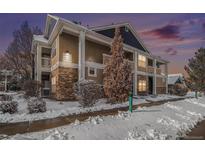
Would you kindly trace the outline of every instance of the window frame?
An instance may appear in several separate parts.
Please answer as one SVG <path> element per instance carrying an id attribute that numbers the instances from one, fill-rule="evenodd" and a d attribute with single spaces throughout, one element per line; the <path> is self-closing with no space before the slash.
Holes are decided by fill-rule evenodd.
<path id="1" fill-rule="evenodd" d="M 138 84 L 138 88 L 139 92 L 146 92 L 147 88 L 147 83 L 146 79 L 141 79 L 137 82 L 140 82 Z"/>
<path id="2" fill-rule="evenodd" d="M 97 77 L 97 68 L 93 67 L 88 67 L 88 76 L 93 77 Z M 94 74 L 90 74 L 90 70 L 93 69 L 94 69 Z"/>
<path id="3" fill-rule="evenodd" d="M 146 56 L 139 54 L 138 55 L 138 67 L 146 68 L 147 64 Z M 141 57 L 141 58 L 140 59 L 140 57 Z"/>

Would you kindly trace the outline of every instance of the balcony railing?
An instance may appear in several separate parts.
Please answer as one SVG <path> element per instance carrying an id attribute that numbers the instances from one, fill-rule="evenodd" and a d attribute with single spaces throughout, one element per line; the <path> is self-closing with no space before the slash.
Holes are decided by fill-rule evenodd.
<path id="1" fill-rule="evenodd" d="M 161 74 L 161 69 L 160 68 L 156 68 L 156 74 L 162 75 Z"/>
<path id="2" fill-rule="evenodd" d="M 147 67 L 147 72 L 150 73 L 154 73 L 154 67 L 150 66 Z"/>
<path id="3" fill-rule="evenodd" d="M 146 72 L 152 74 L 154 74 L 154 67 L 153 66 L 149 66 L 145 67 L 146 68 L 140 67 L 138 65 L 138 71 Z M 111 55 L 103 54 L 103 64 L 106 65 L 109 61 L 111 57 Z M 162 75 L 162 71 L 161 68 L 156 68 L 156 74 L 161 75 Z M 132 70 L 134 70 L 134 62 L 133 61 L 127 60 L 128 62 L 131 66 Z"/>
<path id="4" fill-rule="evenodd" d="M 51 66 L 50 62 L 50 58 L 42 57 L 42 67 L 49 68 Z"/>
<path id="5" fill-rule="evenodd" d="M 50 84 L 51 86 L 50 81 L 43 81 L 43 88 L 48 89 L 50 89 Z"/>
<path id="6" fill-rule="evenodd" d="M 103 54 L 103 64 L 106 65 L 107 65 L 111 57 L 111 55 Z M 130 65 L 132 70 L 134 70 L 134 62 L 126 59 L 126 62 L 127 60 Z"/>

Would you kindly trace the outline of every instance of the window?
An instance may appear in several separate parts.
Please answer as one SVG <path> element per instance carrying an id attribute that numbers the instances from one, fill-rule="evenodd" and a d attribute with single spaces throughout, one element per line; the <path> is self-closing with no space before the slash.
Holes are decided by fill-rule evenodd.
<path id="1" fill-rule="evenodd" d="M 52 58 L 56 56 L 56 48 L 52 48 L 51 51 L 51 56 Z"/>
<path id="2" fill-rule="evenodd" d="M 70 51 L 66 51 L 63 55 L 63 61 L 67 63 L 72 63 L 72 55 Z"/>
<path id="3" fill-rule="evenodd" d="M 95 77 L 97 77 L 97 69 L 92 67 L 88 67 L 88 76 Z"/>
<path id="4" fill-rule="evenodd" d="M 138 55 L 138 66 L 141 67 L 146 67 L 146 57 L 142 55 Z"/>
<path id="5" fill-rule="evenodd" d="M 139 80 L 138 88 L 140 92 L 145 91 L 146 91 L 146 80 Z"/>

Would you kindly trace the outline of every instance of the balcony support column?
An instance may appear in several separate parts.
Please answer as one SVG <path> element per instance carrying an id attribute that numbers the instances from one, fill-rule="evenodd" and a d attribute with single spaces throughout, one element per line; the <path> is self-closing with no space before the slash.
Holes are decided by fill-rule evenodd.
<path id="1" fill-rule="evenodd" d="M 79 56 L 78 61 L 79 65 L 78 70 L 78 80 L 82 80 L 85 79 L 85 31 L 81 31 L 79 37 Z"/>
<path id="2" fill-rule="evenodd" d="M 133 91 L 134 95 L 137 95 L 137 86 L 138 88 L 137 84 L 138 85 L 137 81 L 137 77 L 138 73 L 137 75 L 138 65 L 138 56 L 137 52 L 134 52 L 134 75 L 133 79 L 134 77 L 133 87 Z"/>
<path id="3" fill-rule="evenodd" d="M 154 69 L 153 82 L 153 95 L 156 95 L 157 94 L 156 89 L 156 69 L 157 67 L 156 63 L 156 59 L 154 59 L 154 63 L 153 66 L 154 64 Z"/>
<path id="4" fill-rule="evenodd" d="M 37 48 L 37 53 L 36 51 L 37 56 L 37 60 L 36 73 L 37 73 L 36 80 L 41 82 L 41 76 L 42 62 L 42 49 L 39 45 Z"/>
<path id="5" fill-rule="evenodd" d="M 165 67 L 165 75 L 166 89 L 166 94 L 168 94 L 168 64 L 166 62 Z"/>

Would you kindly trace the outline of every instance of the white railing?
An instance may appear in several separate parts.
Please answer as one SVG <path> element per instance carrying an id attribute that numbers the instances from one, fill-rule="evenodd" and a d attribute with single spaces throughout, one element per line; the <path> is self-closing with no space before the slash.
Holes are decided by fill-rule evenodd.
<path id="1" fill-rule="evenodd" d="M 109 61 L 111 57 L 111 55 L 103 54 L 103 64 L 106 65 Z M 127 61 L 128 61 L 128 62 L 130 65 L 132 70 L 134 70 L 134 62 L 129 60 L 125 60 Z"/>
<path id="2" fill-rule="evenodd" d="M 42 57 L 42 67 L 49 68 L 51 66 L 50 59 L 51 58 Z"/>
<path id="3" fill-rule="evenodd" d="M 43 81 L 43 88 L 50 89 L 50 82 L 48 81 Z"/>

